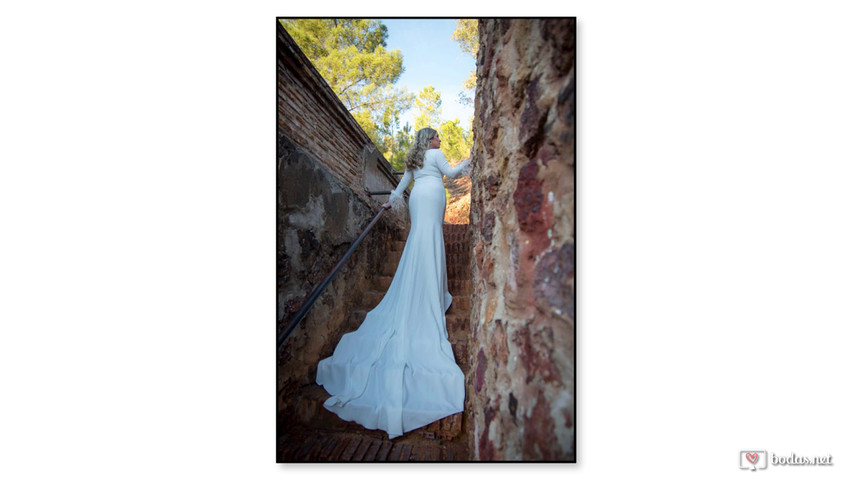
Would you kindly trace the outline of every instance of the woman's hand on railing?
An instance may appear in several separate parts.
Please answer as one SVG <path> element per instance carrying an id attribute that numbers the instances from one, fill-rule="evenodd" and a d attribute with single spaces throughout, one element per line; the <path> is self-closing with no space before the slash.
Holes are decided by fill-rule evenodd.
<path id="1" fill-rule="evenodd" d="M 386 209 L 386 210 L 390 209 L 392 205 L 391 204 L 390 202 L 387 202 L 382 205 L 381 204 L 381 208 Z"/>

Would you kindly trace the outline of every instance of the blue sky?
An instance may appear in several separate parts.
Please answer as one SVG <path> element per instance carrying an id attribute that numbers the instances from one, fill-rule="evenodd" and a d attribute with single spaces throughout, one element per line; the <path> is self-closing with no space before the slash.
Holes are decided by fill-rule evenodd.
<path id="1" fill-rule="evenodd" d="M 475 66 L 475 59 L 470 55 L 462 51 L 458 43 L 450 38 L 457 22 L 453 19 L 380 19 L 388 27 L 387 50 L 401 50 L 405 70 L 395 85 L 399 88 L 406 87 L 410 93 L 418 94 L 426 85 L 432 85 L 440 92 L 442 100 L 442 109 L 441 116 L 443 120 L 459 119 L 461 126 L 467 130 L 470 126 L 470 120 L 473 115 L 473 106 L 465 106 L 459 103 L 458 95 L 463 89 L 463 83 Z M 408 122 L 414 128 L 415 108 L 402 114 L 401 126 Z"/>

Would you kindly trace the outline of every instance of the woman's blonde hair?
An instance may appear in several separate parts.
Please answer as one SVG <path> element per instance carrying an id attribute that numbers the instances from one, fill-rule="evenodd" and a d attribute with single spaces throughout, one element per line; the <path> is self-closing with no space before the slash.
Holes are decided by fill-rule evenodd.
<path id="1" fill-rule="evenodd" d="M 434 129 L 428 127 L 419 130 L 416 134 L 415 142 L 409 151 L 406 157 L 405 166 L 406 170 L 413 171 L 422 167 L 423 166 L 425 153 L 430 147 L 430 143 L 437 133 Z"/>

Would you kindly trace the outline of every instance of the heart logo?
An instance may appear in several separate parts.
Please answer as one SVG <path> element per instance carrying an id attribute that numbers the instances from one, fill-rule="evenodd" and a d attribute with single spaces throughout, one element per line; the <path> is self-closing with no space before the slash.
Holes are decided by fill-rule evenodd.
<path id="1" fill-rule="evenodd" d="M 757 463 L 758 459 L 758 453 L 746 453 L 745 455 L 747 460 L 753 464 Z"/>

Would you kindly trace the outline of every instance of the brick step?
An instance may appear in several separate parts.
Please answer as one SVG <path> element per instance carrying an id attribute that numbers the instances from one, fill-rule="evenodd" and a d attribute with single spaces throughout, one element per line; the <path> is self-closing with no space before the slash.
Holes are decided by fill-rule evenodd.
<path id="1" fill-rule="evenodd" d="M 464 315 L 457 313 L 453 314 L 446 314 L 445 318 L 446 320 L 446 327 L 449 334 L 452 335 L 458 332 L 466 334 L 466 336 L 469 329 L 469 315 Z"/>
<path id="2" fill-rule="evenodd" d="M 470 297 L 473 290 L 473 286 L 472 282 L 448 278 L 448 290 L 454 298 L 454 302 L 456 297 Z"/>
<path id="3" fill-rule="evenodd" d="M 314 384 L 310 384 L 302 387 L 295 393 L 293 403 L 295 410 L 295 419 L 299 424 L 313 428 L 322 428 L 330 430 L 342 431 L 365 430 L 360 425 L 342 420 L 338 416 L 324 408 L 323 404 L 330 396 L 321 385 Z M 289 427 L 296 427 L 296 424 Z"/>
<path id="4" fill-rule="evenodd" d="M 446 269 L 448 277 L 448 280 L 459 280 L 470 281 L 471 273 L 472 275 L 470 265 L 447 265 Z"/>
<path id="5" fill-rule="evenodd" d="M 454 329 L 448 328 L 448 340 L 452 343 L 459 341 L 463 341 L 467 342 L 470 334 L 466 329 L 460 328 Z"/>
<path id="6" fill-rule="evenodd" d="M 446 314 L 450 315 L 449 314 L 466 316 L 470 314 L 471 305 L 471 301 L 470 296 L 461 296 L 453 295 L 453 300 L 451 305 Z"/>
<path id="7" fill-rule="evenodd" d="M 369 290 L 365 292 L 364 291 L 363 296 L 362 305 L 369 310 L 371 310 L 377 306 L 384 297 L 386 291 Z"/>
<path id="8" fill-rule="evenodd" d="M 423 427 L 414 431 L 419 433 L 422 437 L 429 439 L 438 439 L 451 441 L 459 438 L 464 428 L 464 411 L 444 418 Z"/>
<path id="9" fill-rule="evenodd" d="M 384 263 L 393 263 L 395 267 L 399 262 L 402 255 L 402 249 L 398 250 L 392 250 L 386 253 L 385 259 Z"/>
<path id="10" fill-rule="evenodd" d="M 396 272 L 398 262 L 392 262 L 386 261 L 381 264 L 380 270 L 380 274 L 387 276 L 393 276 Z"/>
<path id="11" fill-rule="evenodd" d="M 295 429 L 279 438 L 278 462 L 302 462 L 306 461 L 333 462 L 351 461 L 392 462 L 420 461 L 425 462 L 466 461 L 470 460 L 467 450 L 467 445 L 461 442 L 442 442 L 430 441 L 419 435 L 415 436 L 409 434 L 390 440 L 380 434 L 340 432 L 317 429 Z"/>
<path id="12" fill-rule="evenodd" d="M 445 253 L 449 259 L 452 256 L 468 256 L 470 249 L 470 243 L 466 242 L 459 242 L 449 243 L 445 242 Z"/>
<path id="13" fill-rule="evenodd" d="M 342 333 L 347 333 L 358 329 L 364 320 L 368 311 L 366 310 L 353 310 L 348 314 L 345 332 Z"/>
<path id="14" fill-rule="evenodd" d="M 466 280 L 452 279 L 448 278 L 448 288 L 452 295 L 461 295 L 469 296 L 472 290 L 470 280 Z"/>
<path id="15" fill-rule="evenodd" d="M 449 280 L 459 280 L 470 281 L 472 273 L 472 265 L 466 262 L 466 263 L 455 264 L 449 263 L 446 264 L 446 269 Z"/>
<path id="16" fill-rule="evenodd" d="M 453 296 L 457 296 L 469 298 L 473 292 L 472 291 L 472 286 L 467 282 L 461 282 L 457 285 L 449 284 L 449 291 Z"/>
<path id="17" fill-rule="evenodd" d="M 392 241 L 405 243 L 408 237 L 409 233 L 409 228 L 407 228 L 403 230 L 397 230 L 395 234 L 391 236 Z"/>
<path id="18" fill-rule="evenodd" d="M 393 275 L 381 275 L 376 277 L 375 282 L 375 288 L 380 291 L 387 291 L 393 279 Z"/>
<path id="19" fill-rule="evenodd" d="M 354 432 L 361 433 L 368 432 L 379 435 L 384 435 L 384 432 L 373 430 L 367 430 L 356 422 L 345 421 L 325 408 L 323 404 L 330 396 L 321 385 L 309 384 L 300 388 L 294 396 L 295 418 L 296 422 L 286 427 L 288 431 L 300 428 L 300 426 L 339 432 Z M 458 437 L 462 432 L 462 417 L 465 413 L 458 413 L 405 434 L 429 432 L 441 432 L 438 438 L 449 439 Z M 467 354 L 467 343 L 463 344 L 451 344 L 454 348 L 454 355 L 458 349 L 461 356 Z M 468 370 L 460 365 L 464 372 Z"/>
<path id="20" fill-rule="evenodd" d="M 302 387 L 295 393 L 293 401 L 294 409 L 291 417 L 296 421 L 283 426 L 284 435 L 290 435 L 301 430 L 321 430 L 326 432 L 349 433 L 368 435 L 387 440 L 387 435 L 378 430 L 368 430 L 355 422 L 345 421 L 323 407 L 323 404 L 330 396 L 321 385 L 310 384 Z M 464 431 L 464 412 L 452 415 L 410 432 L 398 438 L 403 439 L 418 436 L 429 439 L 451 440 L 460 439 Z M 291 451 L 292 459 L 308 458 L 308 451 L 301 452 Z M 460 350 L 460 356 L 467 353 L 467 342 L 463 349 L 460 344 L 454 345 L 454 352 Z M 467 366 L 460 365 L 463 371 L 467 371 Z"/>
<path id="21" fill-rule="evenodd" d="M 445 229 L 443 234 L 445 245 L 470 245 L 470 232 L 468 231 L 460 232 L 462 231 L 449 231 Z"/>
<path id="22" fill-rule="evenodd" d="M 468 359 L 468 345 L 467 338 L 462 339 L 450 337 L 451 346 L 453 351 L 455 360 L 457 364 L 463 372 L 467 372 L 469 364 Z"/>
<path id="23" fill-rule="evenodd" d="M 457 266 L 462 267 L 467 269 L 470 263 L 470 255 L 467 253 L 459 253 L 455 254 L 446 254 L 446 265 L 448 268 Z"/>

